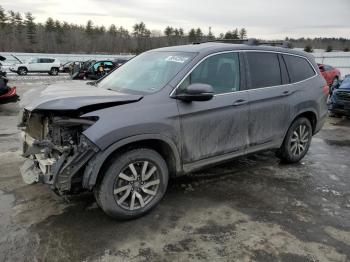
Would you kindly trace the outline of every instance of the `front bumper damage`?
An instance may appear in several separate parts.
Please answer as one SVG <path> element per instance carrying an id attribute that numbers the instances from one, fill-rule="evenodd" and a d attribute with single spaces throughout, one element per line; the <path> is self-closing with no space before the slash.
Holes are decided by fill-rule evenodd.
<path id="1" fill-rule="evenodd" d="M 21 137 L 23 141 L 23 157 L 27 158 L 20 170 L 24 182 L 28 184 L 39 182 L 51 185 L 52 190 L 61 195 L 65 194 L 70 192 L 74 183 L 81 184 L 81 176 L 79 176 L 87 162 L 99 151 L 98 147 L 94 144 L 82 134 L 79 135 L 79 140 L 76 144 L 56 145 L 51 141 L 47 139 L 36 139 L 26 132 L 22 132 Z"/>

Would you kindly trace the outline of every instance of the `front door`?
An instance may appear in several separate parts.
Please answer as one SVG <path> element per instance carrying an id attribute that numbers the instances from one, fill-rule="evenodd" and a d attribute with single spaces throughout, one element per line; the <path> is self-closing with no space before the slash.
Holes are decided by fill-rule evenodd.
<path id="1" fill-rule="evenodd" d="M 224 155 L 228 153 L 243 151 L 248 143 L 248 91 L 241 91 L 241 84 L 239 54 L 236 52 L 229 52 L 214 55 L 207 58 L 198 65 L 184 80 L 178 88 L 177 92 L 179 93 L 191 84 L 198 83 L 210 84 L 214 88 L 215 95 L 212 100 L 203 102 L 186 102 L 178 100 L 178 104 L 181 128 L 182 150 L 182 159 L 184 164 L 192 163 L 201 160 L 215 156 Z"/>

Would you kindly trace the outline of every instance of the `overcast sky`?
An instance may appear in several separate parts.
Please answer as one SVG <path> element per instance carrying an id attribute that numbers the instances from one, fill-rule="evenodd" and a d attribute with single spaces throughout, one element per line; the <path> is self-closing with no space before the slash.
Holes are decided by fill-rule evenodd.
<path id="1" fill-rule="evenodd" d="M 143 21 L 149 29 L 163 30 L 168 25 L 175 27 L 181 27 L 187 30 L 193 27 L 201 27 L 205 34 L 210 26 L 215 34 L 236 28 L 247 27 L 249 37 L 268 39 L 274 39 L 287 37 L 341 37 L 350 38 L 350 0 L 334 0 L 330 1 L 320 0 L 221 0 L 151 0 L 147 1 L 143 0 L 1 0 L 0 4 L 7 10 L 25 12 L 29 11 L 33 13 L 37 22 L 43 22 L 49 17 L 63 21 L 80 24 L 85 24 L 90 18 L 95 24 L 108 26 L 113 23 L 131 30 L 134 23 Z"/>

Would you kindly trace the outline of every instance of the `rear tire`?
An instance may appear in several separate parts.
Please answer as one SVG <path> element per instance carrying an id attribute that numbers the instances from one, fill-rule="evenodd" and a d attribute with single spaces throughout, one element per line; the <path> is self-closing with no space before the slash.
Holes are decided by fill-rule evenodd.
<path id="1" fill-rule="evenodd" d="M 54 76 L 58 75 L 59 69 L 57 68 L 51 68 L 50 72 L 49 70 L 49 75 L 54 75 Z"/>
<path id="2" fill-rule="evenodd" d="M 165 194 L 168 182 L 168 168 L 165 161 L 156 151 L 150 149 L 143 148 L 139 149 L 134 149 L 117 156 L 110 161 L 106 169 L 103 179 L 99 182 L 94 191 L 95 197 L 98 204 L 106 214 L 114 218 L 124 220 L 137 218 L 147 213 L 158 204 Z"/>
<path id="3" fill-rule="evenodd" d="M 288 163 L 296 163 L 300 161 L 304 157 L 308 151 L 311 143 L 312 137 L 312 127 L 310 121 L 304 117 L 300 117 L 294 121 L 288 130 L 282 145 L 277 153 L 277 155 L 283 162 Z"/>

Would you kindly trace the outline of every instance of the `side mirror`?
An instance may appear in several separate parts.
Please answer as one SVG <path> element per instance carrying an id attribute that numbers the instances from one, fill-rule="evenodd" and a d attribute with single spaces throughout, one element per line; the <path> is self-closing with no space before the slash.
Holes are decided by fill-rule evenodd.
<path id="1" fill-rule="evenodd" d="M 319 67 L 320 71 L 321 72 L 325 72 L 325 71 L 324 67 L 320 66 L 322 67 Z"/>
<path id="2" fill-rule="evenodd" d="M 214 95 L 214 91 L 211 85 L 199 83 L 195 83 L 190 85 L 184 90 L 179 94 L 175 95 L 174 98 L 184 101 L 188 102 L 195 101 L 207 101 L 212 99 Z"/>

